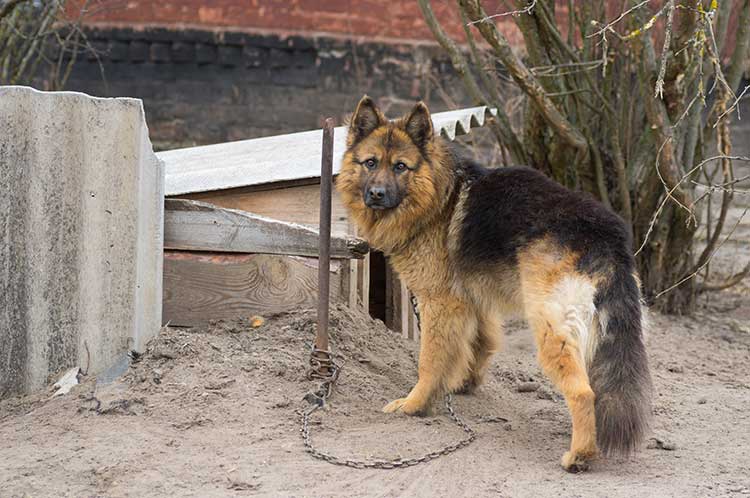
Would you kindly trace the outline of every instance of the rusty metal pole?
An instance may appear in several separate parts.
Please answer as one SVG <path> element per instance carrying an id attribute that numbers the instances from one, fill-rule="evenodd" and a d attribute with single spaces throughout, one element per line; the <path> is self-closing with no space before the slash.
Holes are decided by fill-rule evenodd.
<path id="1" fill-rule="evenodd" d="M 330 257 L 331 217 L 333 148 L 334 126 L 333 118 L 326 118 L 323 129 L 320 195 L 319 244 L 318 305 L 317 320 L 317 332 L 315 346 L 316 350 L 328 352 L 329 348 L 328 328 L 329 322 Z"/>

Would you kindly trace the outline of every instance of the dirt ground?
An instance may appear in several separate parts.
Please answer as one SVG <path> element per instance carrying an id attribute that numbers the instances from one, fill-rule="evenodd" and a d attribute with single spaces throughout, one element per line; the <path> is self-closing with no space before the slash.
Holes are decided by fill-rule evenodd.
<path id="1" fill-rule="evenodd" d="M 317 385 L 305 378 L 306 362 L 315 327 L 312 310 L 271 317 L 259 328 L 253 329 L 248 318 L 214 324 L 200 329 L 166 329 L 122 378 L 107 385 L 89 377 L 66 396 L 50 399 L 51 392 L 0 401 L 0 497 L 126 497 L 172 496 L 415 497 L 458 496 L 545 497 L 705 497 L 750 496 L 750 278 L 730 290 L 701 296 L 694 317 L 652 315 L 647 343 L 655 389 L 651 437 L 633 459 L 597 461 L 588 473 L 573 475 L 562 471 L 558 461 L 570 442 L 570 422 L 565 404 L 543 377 L 536 364 L 532 336 L 522 323 L 507 327 L 504 350 L 496 356 L 486 383 L 475 395 L 455 397 L 455 409 L 479 435 L 472 445 L 421 466 L 395 470 L 355 470 L 316 460 L 305 453 L 300 435 L 300 411 L 309 406 L 302 398 Z M 343 307 L 332 310 L 332 345 L 344 367 L 327 411 L 313 415 L 312 438 L 317 448 L 346 458 L 410 458 L 461 440 L 463 434 L 440 409 L 433 417 L 415 418 L 379 412 L 389 400 L 405 395 L 416 380 L 417 344 L 387 330 L 382 323 Z M 740 269 L 750 257 L 750 219 L 742 217 L 750 208 L 750 195 L 745 195 L 733 206 L 728 223 L 739 222 L 733 237 L 711 261 L 716 281 Z M 518 391 L 533 381 L 539 389 Z"/>
<path id="2" fill-rule="evenodd" d="M 0 497 L 120 496 L 293 496 L 300 497 L 409 496 L 484 496 L 713 497 L 750 495 L 750 299 L 746 286 L 702 299 L 699 312 L 692 319 L 653 315 L 648 344 L 655 387 L 653 437 L 632 460 L 599 460 L 587 474 L 565 474 L 558 462 L 570 439 L 569 417 L 564 403 L 542 376 L 535 363 L 533 343 L 527 329 L 519 324 L 508 327 L 504 351 L 496 357 L 486 385 L 472 396 L 456 396 L 456 410 L 479 435 L 471 446 L 421 466 L 395 470 L 360 470 L 338 467 L 311 458 L 302 447 L 299 412 L 308 405 L 301 398 L 316 385 L 305 378 L 305 362 L 314 331 L 314 312 L 304 311 L 269 318 L 263 326 L 254 330 L 247 319 L 217 323 L 202 329 L 166 329 L 121 379 L 104 386 L 89 377 L 66 396 L 50 399 L 50 393 L 2 401 L 0 410 Z M 416 379 L 417 344 L 401 338 L 379 322 L 343 307 L 332 313 L 332 342 L 344 366 L 327 412 L 313 416 L 312 439 L 321 450 L 352 458 L 406 458 L 438 449 L 463 437 L 441 409 L 433 416 L 421 418 L 382 414 L 379 409 L 391 399 L 405 395 Z M 537 391 L 519 392 L 519 384 L 537 382 Z"/>

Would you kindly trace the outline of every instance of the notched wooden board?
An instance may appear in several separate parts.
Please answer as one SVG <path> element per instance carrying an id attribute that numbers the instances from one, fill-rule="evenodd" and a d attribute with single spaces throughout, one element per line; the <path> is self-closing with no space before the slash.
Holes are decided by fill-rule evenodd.
<path id="1" fill-rule="evenodd" d="M 243 211 L 218 207 L 214 205 L 198 201 L 179 199 L 165 199 L 165 224 L 164 245 L 165 249 L 289 255 L 313 257 L 318 255 L 319 234 L 315 229 L 297 224 L 264 217 Z M 331 236 L 331 258 L 360 259 L 370 250 L 366 241 L 353 237 Z"/>

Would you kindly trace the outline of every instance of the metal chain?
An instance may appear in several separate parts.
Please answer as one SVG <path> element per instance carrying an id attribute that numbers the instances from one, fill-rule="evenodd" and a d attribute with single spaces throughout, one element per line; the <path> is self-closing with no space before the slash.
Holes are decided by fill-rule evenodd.
<path id="1" fill-rule="evenodd" d="M 445 406 L 453 422 L 463 430 L 468 436 L 460 441 L 446 446 L 441 449 L 414 458 L 383 460 L 354 460 L 341 458 L 319 450 L 314 447 L 310 434 L 310 416 L 323 405 L 315 404 L 303 413 L 301 433 L 306 451 L 315 458 L 337 465 L 360 469 L 390 469 L 410 467 L 433 460 L 441 456 L 450 454 L 468 445 L 476 439 L 476 434 L 455 412 L 452 406 L 452 396 L 448 393 L 445 397 Z"/>
<path id="2" fill-rule="evenodd" d="M 452 405 L 452 397 L 450 393 L 446 394 L 444 400 L 445 406 L 452 421 L 466 433 L 467 437 L 455 443 L 446 446 L 439 450 L 427 453 L 419 457 L 405 459 L 401 458 L 388 460 L 358 460 L 344 459 L 316 449 L 312 442 L 310 432 L 310 416 L 324 406 L 332 392 L 333 386 L 338 378 L 341 367 L 333 360 L 330 351 L 319 350 L 313 347 L 310 357 L 310 368 L 307 375 L 309 380 L 316 379 L 322 380 L 317 390 L 308 394 L 304 397 L 313 406 L 303 412 L 302 418 L 301 433 L 306 451 L 315 458 L 337 465 L 360 469 L 390 469 L 410 467 L 433 460 L 441 456 L 450 454 L 468 445 L 476 439 L 476 433 L 456 414 Z M 419 328 L 419 315 L 416 298 L 412 294 L 411 301 L 417 320 L 417 325 Z"/>

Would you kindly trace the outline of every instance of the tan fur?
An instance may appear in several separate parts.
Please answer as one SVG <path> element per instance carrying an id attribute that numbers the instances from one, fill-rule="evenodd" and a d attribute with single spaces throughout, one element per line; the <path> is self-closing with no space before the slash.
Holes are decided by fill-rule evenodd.
<path id="1" fill-rule="evenodd" d="M 586 371 L 586 364 L 595 345 L 597 327 L 593 326 L 592 290 L 598 283 L 575 271 L 576 256 L 545 239 L 528 247 L 520 256 L 517 267 L 500 266 L 491 270 L 461 271 L 457 270 L 458 234 L 464 214 L 465 192 L 454 192 L 453 178 L 442 166 L 448 154 L 439 141 L 431 141 L 422 152 L 410 141 L 403 120 L 396 122 L 391 148 L 386 150 L 382 144 L 387 125 L 382 125 L 358 143 L 350 142 L 337 183 L 343 200 L 361 232 L 374 247 L 384 251 L 400 277 L 417 298 L 422 323 L 418 381 L 409 394 L 388 404 L 383 411 L 422 414 L 428 411 L 433 400 L 448 391 L 473 391 L 482 381 L 494 352 L 499 349 L 502 320 L 514 315 L 522 315 L 528 320 L 537 341 L 539 364 L 565 397 L 574 423 L 570 450 L 563 455 L 562 464 L 567 470 L 580 470 L 597 454 L 594 397 Z M 405 173 L 408 191 L 399 207 L 384 211 L 369 210 L 363 202 L 362 187 L 365 174 L 359 161 L 365 155 L 392 160 L 392 155 L 427 162 L 416 171 Z"/>
<path id="2" fill-rule="evenodd" d="M 567 469 L 583 470 L 589 460 L 596 456 L 596 426 L 594 410 L 594 393 L 590 386 L 585 364 L 585 348 L 590 347 L 580 342 L 580 326 L 576 323 L 581 314 L 574 309 L 578 306 L 592 306 L 593 293 L 578 301 L 575 295 L 560 295 L 555 288 L 566 279 L 580 280 L 579 288 L 585 288 L 587 283 L 591 288 L 595 288 L 595 282 L 590 282 L 588 277 L 577 274 L 575 269 L 577 255 L 563 250 L 548 240 L 542 240 L 521 253 L 519 257 L 520 279 L 526 318 L 533 331 L 538 350 L 538 360 L 544 372 L 564 395 L 571 414 L 573 429 L 570 451 L 563 456 L 562 465 Z M 587 323 L 586 328 L 590 331 L 592 323 Z"/>

